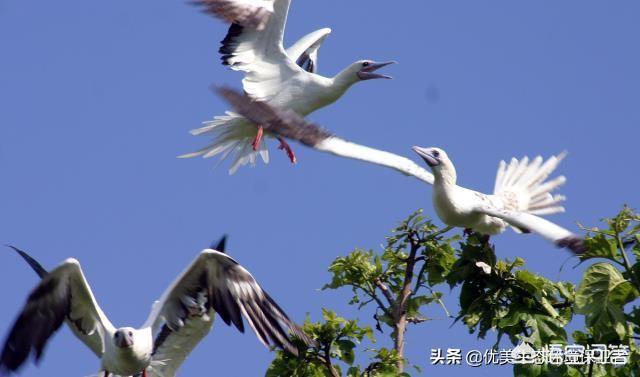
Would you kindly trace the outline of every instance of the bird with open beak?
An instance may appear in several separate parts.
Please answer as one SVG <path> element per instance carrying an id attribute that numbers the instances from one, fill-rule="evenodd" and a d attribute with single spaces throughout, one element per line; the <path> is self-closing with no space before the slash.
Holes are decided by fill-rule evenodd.
<path id="1" fill-rule="evenodd" d="M 335 102 L 342 97 L 351 86 L 359 82 L 375 79 L 391 79 L 388 75 L 383 74 L 378 71 L 394 62 L 356 61 L 331 78 L 318 74 L 318 52 L 324 40 L 332 31 L 326 27 L 306 35 L 288 49 L 284 49 L 283 40 L 285 26 L 291 0 L 263 0 L 273 12 L 260 28 L 237 22 L 230 27 L 220 49 L 223 64 L 244 73 L 243 88 L 245 93 L 255 99 L 280 107 L 289 109 L 304 117 Z M 263 124 L 256 127 L 245 118 L 233 111 L 205 123 L 201 128 L 192 131 L 193 135 L 211 136 L 211 143 L 196 152 L 186 154 L 180 157 L 192 157 L 201 156 L 205 158 L 221 155 L 223 159 L 233 153 L 235 159 L 229 171 L 232 175 L 241 166 L 248 164 L 255 165 L 259 157 L 268 164 L 269 154 L 266 143 L 266 138 L 276 138 L 279 143 L 279 149 L 284 150 L 292 163 L 296 163 L 297 159 L 290 145 L 282 138 L 265 131 Z M 195 1 L 207 9 L 212 9 L 208 5 L 212 0 Z"/>

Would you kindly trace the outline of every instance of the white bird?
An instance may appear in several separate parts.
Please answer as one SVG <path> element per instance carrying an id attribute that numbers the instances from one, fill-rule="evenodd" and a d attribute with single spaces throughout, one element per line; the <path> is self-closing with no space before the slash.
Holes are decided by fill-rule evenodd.
<path id="1" fill-rule="evenodd" d="M 216 312 L 227 325 L 234 324 L 240 331 L 244 331 L 243 316 L 261 342 L 267 346 L 273 344 L 295 354 L 298 350 L 290 338 L 290 334 L 308 344 L 313 343 L 287 316 L 271 297 L 265 292 L 248 271 L 223 252 L 224 238 L 215 249 L 205 249 L 154 304 L 147 320 L 141 328 L 125 327 L 116 328 L 102 312 L 76 259 L 68 259 L 49 273 L 36 261 L 24 252 L 14 248 L 43 279 L 33 291 L 7 338 L 0 357 L 0 377 L 17 371 L 32 353 L 38 362 L 50 337 L 66 322 L 76 336 L 89 347 L 101 361 L 100 376 L 144 376 L 173 377 L 185 359 L 212 327 Z"/>
<path id="2" fill-rule="evenodd" d="M 394 62 L 379 63 L 369 60 L 363 60 L 355 62 L 333 77 L 325 77 L 317 74 L 319 48 L 331 31 L 327 28 L 321 29 L 305 36 L 287 50 L 283 47 L 283 36 L 290 4 L 290 0 L 260 0 L 272 4 L 273 12 L 262 28 L 247 26 L 237 23 L 232 24 L 220 48 L 223 64 L 244 73 L 243 87 L 246 94 L 257 100 L 265 101 L 272 105 L 290 109 L 303 117 L 338 100 L 352 85 L 358 82 L 373 79 L 391 77 L 374 72 Z M 241 165 L 250 164 L 255 165 L 259 154 L 266 164 L 269 160 L 268 148 L 263 140 L 263 127 L 257 128 L 238 114 L 228 111 L 225 115 L 216 117 L 200 128 L 192 131 L 193 135 L 207 135 L 213 137 L 212 143 L 193 153 L 186 154 L 180 157 L 191 157 L 202 156 L 206 158 L 221 154 L 223 159 L 235 152 L 235 159 L 229 171 L 232 175 Z M 296 157 L 289 145 L 280 137 L 280 149 L 285 150 L 292 163 L 296 163 Z M 206 7 L 208 2 L 202 0 L 196 2 Z"/>
<path id="3" fill-rule="evenodd" d="M 553 191 L 566 182 L 564 175 L 548 181 L 547 177 L 554 171 L 566 154 L 553 156 L 545 161 L 539 156 L 531 161 L 526 157 L 519 161 L 515 158 L 508 164 L 501 160 L 497 175 L 493 194 L 489 195 L 458 186 L 456 169 L 444 150 L 433 147 L 429 148 L 413 147 L 414 151 L 426 162 L 433 172 L 435 179 L 432 197 L 434 207 L 440 219 L 447 225 L 470 229 L 486 235 L 500 234 L 509 226 L 519 232 L 535 232 L 560 247 L 567 247 L 575 253 L 580 254 L 585 251 L 582 239 L 566 229 L 537 216 L 564 212 L 564 208 L 559 204 L 567 198 L 561 195 L 551 195 Z"/>
<path id="4" fill-rule="evenodd" d="M 530 162 L 526 157 L 520 161 L 513 159 L 509 165 L 502 161 L 499 168 L 493 195 L 488 195 L 457 186 L 455 169 L 445 152 L 437 148 L 413 148 L 431 167 L 433 175 L 406 158 L 346 141 L 310 123 L 291 111 L 274 107 L 264 102 L 256 101 L 231 89 L 222 88 L 218 91 L 241 115 L 277 135 L 298 141 L 315 149 L 341 156 L 386 166 L 434 185 L 433 196 L 434 206 L 439 217 L 447 225 L 472 229 L 487 235 L 501 233 L 510 225 L 516 230 L 524 232 L 534 232 L 561 247 L 567 247 L 577 254 L 585 252 L 584 240 L 571 232 L 539 216 L 565 211 L 560 203 L 565 200 L 565 196 L 550 194 L 567 180 L 562 176 L 549 181 L 545 181 L 563 158 L 563 154 L 551 158 L 545 162 L 539 156 Z"/>

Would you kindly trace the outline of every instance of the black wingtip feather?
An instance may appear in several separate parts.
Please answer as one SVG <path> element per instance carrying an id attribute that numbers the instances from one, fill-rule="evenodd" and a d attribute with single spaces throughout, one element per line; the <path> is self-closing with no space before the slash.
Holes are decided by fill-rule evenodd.
<path id="1" fill-rule="evenodd" d="M 69 312 L 70 308 L 70 297 L 67 283 L 59 279 L 50 278 L 46 276 L 31 293 L 22 312 L 15 322 L 5 341 L 0 357 L 0 370 L 12 372 L 18 371 L 32 352 L 36 365 L 42 357 L 48 341 L 55 332 L 60 328 Z M 59 291 L 56 295 L 60 298 L 54 305 L 46 304 L 41 299 L 57 290 Z"/>
<path id="2" fill-rule="evenodd" d="M 226 36 L 221 42 L 221 47 L 219 48 L 219 52 L 222 56 L 221 55 L 222 65 L 230 65 L 229 59 L 233 56 L 238 45 L 236 38 L 240 36 L 245 28 L 241 24 L 233 23 L 229 28 Z"/>
<path id="3" fill-rule="evenodd" d="M 555 243 L 559 247 L 565 247 L 571 250 L 574 254 L 579 255 L 585 254 L 587 252 L 587 248 L 583 238 L 576 236 L 570 236 L 559 240 Z"/>
<path id="4" fill-rule="evenodd" d="M 226 244 L 228 236 L 227 235 L 223 235 L 219 241 L 211 243 L 211 249 L 224 253 L 226 252 Z"/>
<path id="5" fill-rule="evenodd" d="M 48 273 L 46 269 L 44 269 L 40 263 L 24 251 L 14 246 L 10 245 L 5 245 L 10 248 L 19 254 L 30 266 L 38 275 L 41 279 Z"/>
<path id="6" fill-rule="evenodd" d="M 269 294 L 265 291 L 265 297 L 270 304 L 278 311 L 280 312 L 287 322 L 288 327 L 289 327 L 292 334 L 306 345 L 310 347 L 315 347 L 319 344 L 315 340 L 311 339 L 307 334 L 288 317 L 284 311 Z"/>

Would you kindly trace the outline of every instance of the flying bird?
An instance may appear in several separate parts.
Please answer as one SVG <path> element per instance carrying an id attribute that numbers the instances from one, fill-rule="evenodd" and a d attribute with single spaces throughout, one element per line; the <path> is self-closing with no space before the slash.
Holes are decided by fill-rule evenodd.
<path id="1" fill-rule="evenodd" d="M 237 71 L 244 72 L 243 87 L 246 94 L 257 100 L 264 101 L 275 106 L 291 109 L 303 117 L 338 100 L 355 83 L 368 80 L 391 77 L 375 72 L 393 62 L 380 63 L 370 60 L 360 60 L 350 65 L 333 77 L 325 77 L 317 74 L 318 64 L 318 52 L 324 40 L 332 30 L 328 28 L 321 29 L 307 35 L 286 50 L 283 45 L 283 37 L 290 4 L 290 0 L 262 0 L 257 3 L 268 3 L 274 10 L 262 27 L 253 26 L 236 22 L 231 25 L 219 51 L 222 55 L 222 63 Z M 227 111 L 225 115 L 215 117 L 212 121 L 205 122 L 203 127 L 192 131 L 192 135 L 204 135 L 212 137 L 212 143 L 197 151 L 180 157 L 202 156 L 206 158 L 221 154 L 223 159 L 232 154 L 236 157 L 229 171 L 232 175 L 241 166 L 247 164 L 255 165 L 259 155 L 266 164 L 269 160 L 269 153 L 266 144 L 265 138 L 274 136 L 264 132 L 262 125 L 255 126 L 237 113 Z M 285 151 L 293 164 L 297 161 L 292 149 L 283 138 L 275 136 L 279 140 L 279 148 Z M 200 0 L 195 3 L 202 5 L 206 10 L 211 9 L 210 1 Z M 217 14 L 214 8 L 211 12 Z"/>
<path id="2" fill-rule="evenodd" d="M 443 149 L 413 147 L 434 173 L 427 172 L 406 158 L 346 141 L 311 123 L 291 111 L 274 107 L 267 103 L 254 100 L 231 89 L 221 88 L 217 91 L 243 116 L 256 124 L 261 124 L 268 131 L 282 137 L 298 141 L 315 149 L 341 156 L 389 167 L 433 185 L 433 202 L 437 214 L 445 224 L 476 231 L 488 235 L 500 233 L 510 226 L 518 232 L 535 232 L 560 247 L 566 247 L 578 255 L 586 251 L 582 238 L 563 228 L 539 216 L 561 212 L 565 209 L 559 204 L 567 198 L 550 194 L 567 180 L 562 176 L 549 181 L 545 181 L 563 159 L 564 154 L 552 157 L 545 162 L 540 156 L 530 161 L 527 157 L 520 160 L 514 159 L 508 164 L 500 162 L 493 196 L 467 189 L 456 185 L 456 170 Z"/>
<path id="3" fill-rule="evenodd" d="M 243 316 L 260 341 L 267 346 L 275 345 L 297 355 L 297 348 L 292 341 L 292 336 L 309 345 L 313 343 L 288 317 L 273 299 L 263 290 L 250 273 L 223 251 L 224 238 L 215 249 L 205 249 L 152 306 L 150 316 L 142 327 L 114 327 L 99 306 L 77 260 L 68 259 L 48 273 L 38 262 L 23 251 L 11 247 L 23 257 L 42 279 L 30 295 L 21 313 L 10 331 L 0 355 L 0 376 L 16 372 L 32 353 L 37 363 L 41 358 L 49 338 L 66 322 L 76 336 L 101 360 L 100 377 L 131 376 L 173 377 L 185 359 L 210 330 L 216 312 L 228 326 L 232 323 L 244 333 Z"/>

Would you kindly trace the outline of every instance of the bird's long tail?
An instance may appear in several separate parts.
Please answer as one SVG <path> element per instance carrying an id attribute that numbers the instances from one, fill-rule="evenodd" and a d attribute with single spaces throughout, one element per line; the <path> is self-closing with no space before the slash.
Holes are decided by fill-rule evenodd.
<path id="1" fill-rule="evenodd" d="M 253 145 L 257 132 L 256 127 L 247 120 L 241 116 L 232 112 L 226 112 L 226 115 L 220 116 L 216 116 L 212 121 L 204 122 L 203 127 L 190 131 L 195 136 L 209 136 L 213 138 L 212 142 L 208 145 L 194 152 L 178 156 L 181 158 L 191 158 L 201 156 L 204 158 L 209 158 L 217 155 L 221 155 L 221 161 L 231 156 L 234 160 L 228 173 L 233 174 L 242 166 L 248 164 L 255 165 L 259 155 L 265 163 L 269 163 L 269 153 L 267 147 L 266 137 L 263 138 L 257 151 L 253 151 Z"/>
<path id="2" fill-rule="evenodd" d="M 563 175 L 551 180 L 546 180 L 566 155 L 566 151 L 556 156 L 551 157 L 545 161 L 539 156 L 531 160 L 527 156 L 519 160 L 514 158 L 508 164 L 502 160 L 498 169 L 495 185 L 494 194 L 503 200 L 506 209 L 529 213 L 535 215 L 545 215 L 564 212 L 564 207 L 560 204 L 567 198 L 561 195 L 553 195 L 551 193 L 567 181 Z"/>

